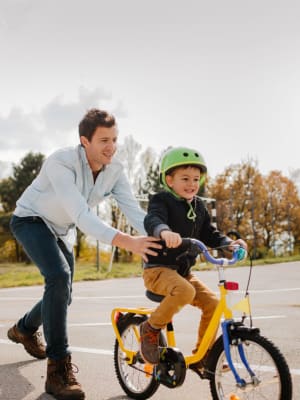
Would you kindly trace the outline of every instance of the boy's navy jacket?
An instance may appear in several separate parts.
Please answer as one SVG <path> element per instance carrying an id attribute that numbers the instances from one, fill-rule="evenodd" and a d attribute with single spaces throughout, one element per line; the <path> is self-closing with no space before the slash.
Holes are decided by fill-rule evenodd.
<path id="1" fill-rule="evenodd" d="M 160 231 L 167 229 L 179 233 L 182 238 L 195 238 L 201 241 L 211 248 L 226 245 L 232 240 L 219 232 L 216 227 L 212 224 L 210 216 L 205 204 L 201 198 L 197 196 L 193 199 L 192 204 L 196 216 L 195 220 L 188 219 L 187 214 L 190 208 L 186 200 L 176 197 L 170 192 L 163 191 L 152 196 L 149 201 L 148 212 L 144 220 L 144 225 L 145 229 L 150 236 L 160 237 Z M 158 256 L 148 256 L 148 263 L 144 265 L 146 268 L 161 265 L 172 267 L 185 267 L 187 263 L 191 266 L 195 264 L 195 256 L 184 262 L 183 258 L 180 259 L 176 258 L 187 250 L 182 244 L 180 247 L 169 249 L 165 247 L 158 251 Z"/>

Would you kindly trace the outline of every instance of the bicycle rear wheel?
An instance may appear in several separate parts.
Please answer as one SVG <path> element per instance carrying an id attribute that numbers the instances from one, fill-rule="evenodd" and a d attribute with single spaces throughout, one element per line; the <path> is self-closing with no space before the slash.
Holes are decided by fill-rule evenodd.
<path id="1" fill-rule="evenodd" d="M 269 340 L 262 336 L 248 332 L 244 332 L 240 339 L 242 342 L 245 354 L 250 367 L 258 380 L 252 380 L 240 358 L 237 345 L 233 344 L 230 345 L 230 350 L 233 363 L 239 375 L 246 383 L 245 387 L 238 387 L 232 371 L 224 372 L 224 364 L 227 363 L 223 344 L 222 335 L 217 341 L 211 350 L 209 366 L 211 372 L 210 383 L 211 394 L 214 400 L 227 400 L 232 398 L 236 398 L 240 400 L 263 400 L 267 399 L 272 400 L 292 400 L 292 382 L 288 366 L 283 356 L 277 347 Z"/>
<path id="2" fill-rule="evenodd" d="M 126 360 L 126 356 L 121 349 L 117 340 L 116 339 L 114 349 L 114 364 L 117 378 L 122 388 L 129 397 L 135 399 L 147 399 L 155 393 L 160 384 L 153 375 L 153 366 L 144 362 L 140 356 L 136 357 L 132 365 L 129 365 Z M 141 315 L 127 314 L 119 321 L 118 325 L 120 334 L 126 349 L 136 352 L 139 350 L 138 332 L 139 326 L 147 317 Z M 160 341 L 164 341 L 161 334 Z"/>

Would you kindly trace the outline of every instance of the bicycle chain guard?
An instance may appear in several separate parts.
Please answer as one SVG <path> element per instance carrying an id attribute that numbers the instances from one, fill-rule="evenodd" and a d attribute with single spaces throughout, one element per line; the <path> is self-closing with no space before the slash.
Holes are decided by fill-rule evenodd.
<path id="1" fill-rule="evenodd" d="M 154 367 L 154 375 L 157 381 L 169 388 L 174 388 L 180 386 L 184 382 L 186 374 L 186 366 L 183 354 L 176 348 L 166 347 L 160 347 L 160 363 Z"/>

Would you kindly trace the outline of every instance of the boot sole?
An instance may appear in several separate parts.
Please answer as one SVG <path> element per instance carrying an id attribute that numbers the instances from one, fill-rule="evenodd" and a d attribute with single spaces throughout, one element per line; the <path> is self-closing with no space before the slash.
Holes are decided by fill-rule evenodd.
<path id="1" fill-rule="evenodd" d="M 45 392 L 48 394 L 52 395 L 55 399 L 60 400 L 85 400 L 85 393 L 83 393 L 77 396 L 73 394 L 70 394 L 70 396 L 63 395 L 57 394 L 50 389 L 46 386 L 45 388 Z"/>

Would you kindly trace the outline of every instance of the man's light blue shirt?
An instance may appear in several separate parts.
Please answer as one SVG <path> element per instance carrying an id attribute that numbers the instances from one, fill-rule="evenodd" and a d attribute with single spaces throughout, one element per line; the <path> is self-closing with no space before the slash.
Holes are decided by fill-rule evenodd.
<path id="1" fill-rule="evenodd" d="M 110 197 L 114 198 L 131 225 L 141 234 L 145 234 L 143 223 L 145 213 L 140 207 L 131 190 L 130 185 L 123 171 L 123 166 L 116 158 L 101 171 L 94 182 L 92 171 L 87 160 L 85 150 L 82 146 L 61 149 L 55 152 L 46 159 L 39 174 L 18 200 L 14 214 L 19 217 L 38 216 L 43 219 L 51 231 L 65 242 L 69 249 L 74 245 L 76 238 L 76 226 L 84 233 L 93 237 L 102 242 L 110 244 L 118 231 L 100 219 L 93 210 L 95 206 L 105 199 Z"/>

